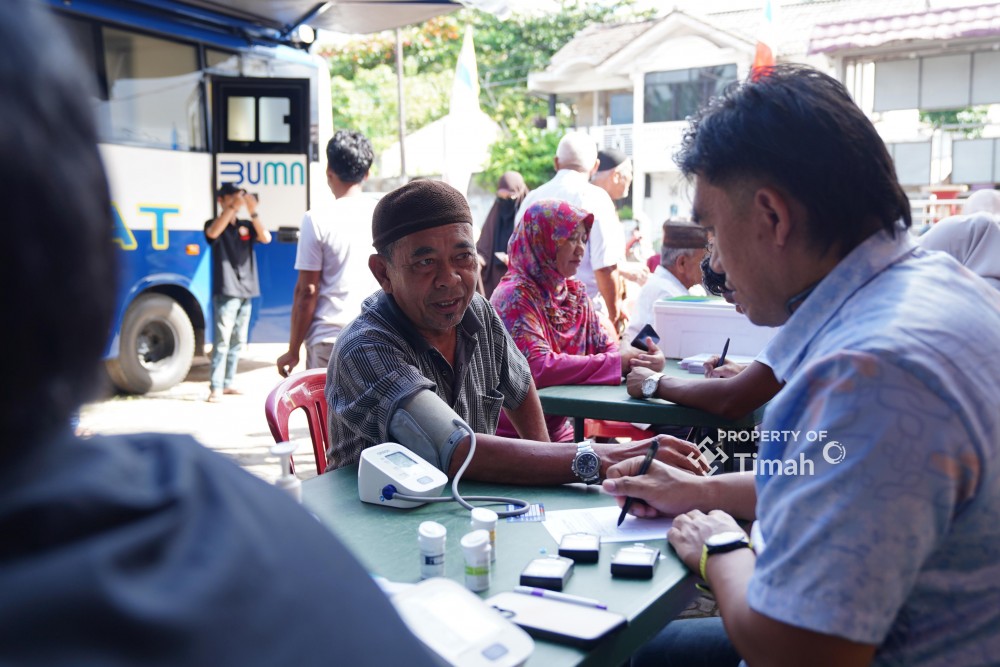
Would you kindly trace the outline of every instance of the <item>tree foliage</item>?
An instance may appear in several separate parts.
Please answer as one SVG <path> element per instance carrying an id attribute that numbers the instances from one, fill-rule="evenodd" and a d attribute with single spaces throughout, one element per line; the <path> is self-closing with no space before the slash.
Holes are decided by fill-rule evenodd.
<path id="1" fill-rule="evenodd" d="M 976 138 L 980 137 L 988 115 L 988 106 L 973 106 L 965 108 L 936 111 L 920 111 L 919 116 L 921 122 L 929 123 L 934 128 L 946 127 L 955 129 L 967 138 Z"/>
<path id="2" fill-rule="evenodd" d="M 589 24 L 639 18 L 632 0 L 627 0 L 614 6 L 563 0 L 561 11 L 548 15 L 516 14 L 503 22 L 488 13 L 467 9 L 401 30 L 404 58 L 404 97 L 406 109 L 406 131 L 410 133 L 447 113 L 452 79 L 466 24 L 473 27 L 479 79 L 481 109 L 501 126 L 505 135 L 492 152 L 493 162 L 481 182 L 492 188 L 503 171 L 517 168 L 531 184 L 536 175 L 551 173 L 551 160 L 555 150 L 551 135 L 539 129 L 547 113 L 547 99 L 527 93 L 527 73 L 544 70 L 553 54 Z M 379 152 L 397 140 L 398 107 L 395 76 L 395 33 L 388 32 L 356 39 L 340 47 L 320 53 L 329 60 L 332 79 L 335 127 L 357 128 L 370 137 Z M 538 154 L 548 149 L 545 169 Z M 558 115 L 564 120 L 571 117 L 564 107 Z"/>

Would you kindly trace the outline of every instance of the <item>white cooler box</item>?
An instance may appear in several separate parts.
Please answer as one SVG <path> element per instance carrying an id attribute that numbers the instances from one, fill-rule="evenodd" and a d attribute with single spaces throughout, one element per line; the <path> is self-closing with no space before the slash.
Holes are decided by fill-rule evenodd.
<path id="1" fill-rule="evenodd" d="M 708 297 L 703 300 L 694 300 L 690 296 L 654 302 L 654 327 L 660 338 L 659 347 L 667 358 L 685 358 L 704 353 L 721 354 L 726 338 L 730 339 L 729 354 L 755 357 L 777 332 L 778 328 L 756 326 L 745 316 L 737 312 L 734 306 L 717 297 Z"/>

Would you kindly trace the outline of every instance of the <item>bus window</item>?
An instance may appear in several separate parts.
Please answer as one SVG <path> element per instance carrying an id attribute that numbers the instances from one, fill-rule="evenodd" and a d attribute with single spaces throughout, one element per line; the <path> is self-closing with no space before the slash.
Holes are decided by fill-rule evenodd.
<path id="1" fill-rule="evenodd" d="M 109 94 L 105 112 L 111 141 L 178 150 L 205 151 L 202 115 L 201 77 L 196 47 L 112 28 L 103 27 L 103 35 L 105 63 Z"/>
<path id="2" fill-rule="evenodd" d="M 83 62 L 86 70 L 92 74 L 94 80 L 87 82 L 95 98 L 107 99 L 97 77 L 98 71 L 98 50 L 94 24 L 56 13 L 56 19 L 63 29 L 68 37 L 78 58 Z"/>
<path id="3" fill-rule="evenodd" d="M 281 143 L 286 144 L 290 142 L 291 133 L 288 121 L 291 110 L 291 104 L 288 97 L 261 97 L 259 101 L 260 107 L 260 141 L 266 143 Z"/>
<path id="4" fill-rule="evenodd" d="M 309 154 L 310 129 L 309 125 L 308 80 L 266 79 L 230 79 L 226 77 L 212 77 L 212 87 L 216 149 L 220 153 Z"/>
<path id="5" fill-rule="evenodd" d="M 256 140 L 256 113 L 255 98 L 244 96 L 230 96 L 227 101 L 227 116 L 228 120 L 227 139 L 234 142 L 252 142 Z"/>

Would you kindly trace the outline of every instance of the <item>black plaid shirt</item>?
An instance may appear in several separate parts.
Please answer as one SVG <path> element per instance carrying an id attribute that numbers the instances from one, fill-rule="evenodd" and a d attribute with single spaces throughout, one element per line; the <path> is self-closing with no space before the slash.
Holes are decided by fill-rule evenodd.
<path id="1" fill-rule="evenodd" d="M 391 297 L 380 290 L 364 301 L 361 314 L 342 331 L 336 343 L 328 370 L 326 387 L 331 445 L 328 452 L 328 470 L 358 462 L 362 449 L 391 440 L 388 423 L 399 405 L 424 388 L 433 391 L 478 433 L 494 434 L 502 406 L 512 410 L 519 407 L 527 395 L 531 380 L 529 366 L 488 301 L 476 293 L 459 326 L 454 369 L 419 333 Z"/>

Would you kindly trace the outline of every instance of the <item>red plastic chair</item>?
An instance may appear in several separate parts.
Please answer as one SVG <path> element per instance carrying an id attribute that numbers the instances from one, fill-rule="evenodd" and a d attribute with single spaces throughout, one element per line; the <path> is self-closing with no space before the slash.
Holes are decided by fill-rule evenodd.
<path id="1" fill-rule="evenodd" d="M 305 409 L 316 462 L 317 474 L 322 474 L 326 468 L 326 449 L 328 441 L 327 406 L 324 393 L 327 369 L 312 369 L 293 374 L 279 383 L 268 395 L 265 402 L 265 414 L 271 433 L 277 443 L 289 440 L 288 424 L 290 414 L 297 409 Z"/>
<path id="2" fill-rule="evenodd" d="M 654 437 L 656 433 L 648 430 L 638 429 L 630 423 L 604 420 L 590 419 L 584 419 L 584 436 L 587 438 L 630 438 L 634 441 L 648 439 Z"/>

